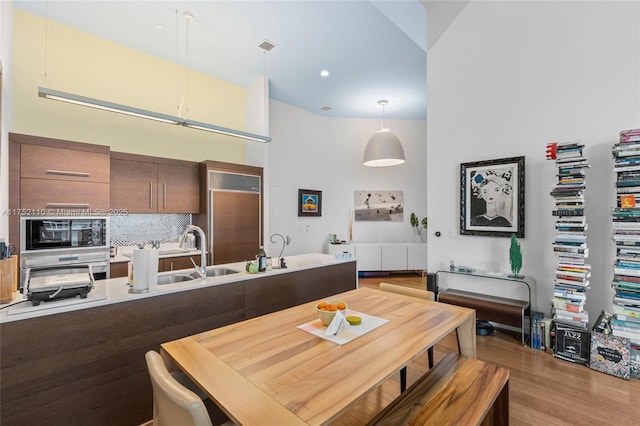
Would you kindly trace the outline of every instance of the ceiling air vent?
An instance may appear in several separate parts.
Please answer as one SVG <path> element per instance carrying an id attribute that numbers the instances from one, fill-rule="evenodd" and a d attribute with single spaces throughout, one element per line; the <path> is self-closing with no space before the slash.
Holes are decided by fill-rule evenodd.
<path id="1" fill-rule="evenodd" d="M 265 50 L 263 51 L 269 52 L 275 48 L 277 47 L 277 45 L 265 39 L 258 45 L 259 48 Z"/>

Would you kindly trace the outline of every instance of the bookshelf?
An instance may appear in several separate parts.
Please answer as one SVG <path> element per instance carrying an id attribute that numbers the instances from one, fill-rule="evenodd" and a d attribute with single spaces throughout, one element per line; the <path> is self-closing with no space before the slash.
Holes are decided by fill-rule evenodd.
<path id="1" fill-rule="evenodd" d="M 621 130 L 619 137 L 619 141 L 613 145 L 612 154 L 614 161 L 614 170 L 616 177 L 616 206 L 612 209 L 613 239 L 615 243 L 615 259 L 612 284 L 615 294 L 612 307 L 611 331 L 614 336 L 627 338 L 630 344 L 631 376 L 640 377 L 640 129 Z"/>
<path id="2" fill-rule="evenodd" d="M 589 316 L 585 306 L 591 271 L 591 267 L 586 261 L 589 255 L 586 232 L 588 226 L 585 213 L 586 168 L 591 167 L 583 152 L 585 146 L 578 141 L 560 143 L 553 142 L 547 145 L 547 159 L 555 161 L 557 184 L 550 194 L 554 199 L 555 207 L 551 214 L 556 218 L 555 226 L 556 232 L 553 243 L 553 250 L 557 260 L 557 264 L 554 276 L 554 296 L 551 302 L 551 309 L 556 338 L 555 356 L 574 362 L 586 363 L 585 354 L 564 353 L 560 348 L 560 337 L 564 336 L 566 330 L 577 331 L 584 334 L 573 333 L 576 336 L 580 335 L 583 340 L 588 338 L 588 328 Z"/>

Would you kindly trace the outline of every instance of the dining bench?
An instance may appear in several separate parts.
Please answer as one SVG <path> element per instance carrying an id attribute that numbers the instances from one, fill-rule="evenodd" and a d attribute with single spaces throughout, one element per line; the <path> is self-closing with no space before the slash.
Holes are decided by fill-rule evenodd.
<path id="1" fill-rule="evenodd" d="M 400 395 L 366 425 L 371 426 L 430 425 L 509 425 L 509 407 L 508 390 L 509 370 L 498 366 L 451 352 Z"/>

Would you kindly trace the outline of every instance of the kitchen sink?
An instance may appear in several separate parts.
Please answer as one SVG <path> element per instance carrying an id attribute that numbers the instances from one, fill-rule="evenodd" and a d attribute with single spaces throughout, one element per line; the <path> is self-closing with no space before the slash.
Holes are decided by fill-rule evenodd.
<path id="1" fill-rule="evenodd" d="M 232 269 L 224 268 L 208 268 L 207 271 L 207 277 L 214 277 L 226 275 L 239 273 L 240 271 Z M 198 277 L 200 276 L 196 273 L 192 273 Z"/>
<path id="2" fill-rule="evenodd" d="M 158 254 L 161 256 L 166 255 L 174 255 L 174 254 L 178 255 L 193 251 L 193 250 L 186 249 L 180 248 L 176 248 L 170 249 L 172 248 L 168 249 L 162 249 L 158 250 Z M 133 252 L 122 252 L 122 255 L 126 257 L 131 258 L 133 257 Z"/>
<path id="3" fill-rule="evenodd" d="M 182 254 L 190 251 L 190 250 L 179 248 L 175 248 L 177 249 L 160 249 L 159 251 L 159 255 L 178 254 Z"/>
<path id="4" fill-rule="evenodd" d="M 182 272 L 171 274 L 163 274 L 158 276 L 158 285 L 172 284 L 181 282 L 190 281 L 201 278 L 197 272 L 193 271 L 180 271 Z M 232 269 L 226 268 L 207 268 L 207 277 L 214 277 L 227 275 L 239 273 L 240 271 Z"/>
<path id="5" fill-rule="evenodd" d="M 181 282 L 193 280 L 200 277 L 196 274 L 197 275 L 181 273 L 179 274 L 162 275 L 158 276 L 158 285 L 172 284 Z"/>

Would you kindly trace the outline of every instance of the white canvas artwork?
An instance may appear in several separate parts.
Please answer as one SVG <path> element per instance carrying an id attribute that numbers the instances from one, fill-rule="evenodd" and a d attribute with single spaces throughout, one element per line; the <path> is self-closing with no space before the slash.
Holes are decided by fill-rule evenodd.
<path id="1" fill-rule="evenodd" d="M 403 221 L 404 196 L 402 190 L 356 190 L 354 196 L 354 221 L 388 221 L 399 222 Z"/>

